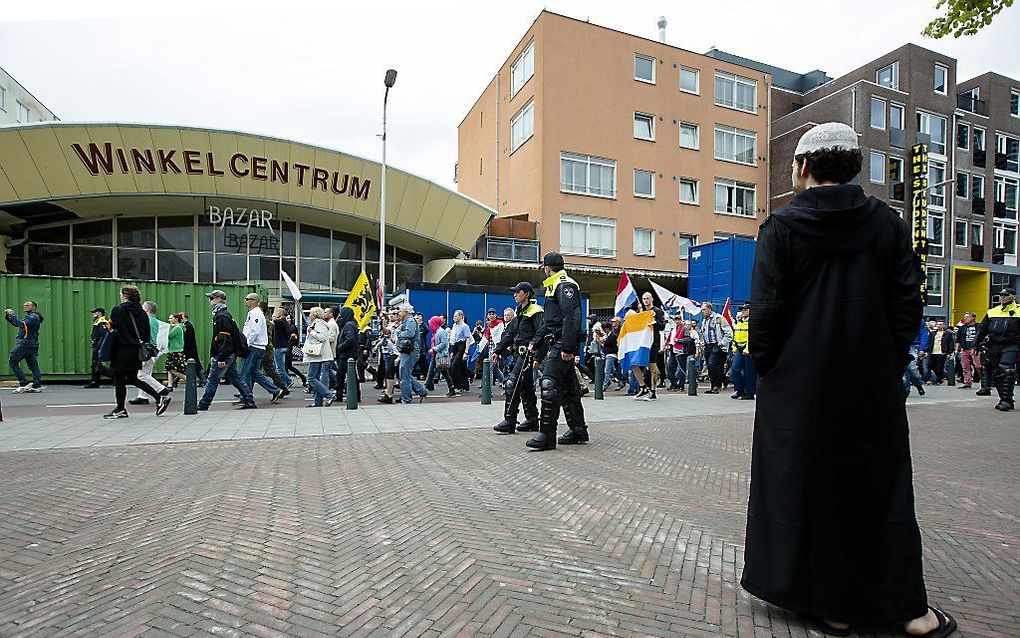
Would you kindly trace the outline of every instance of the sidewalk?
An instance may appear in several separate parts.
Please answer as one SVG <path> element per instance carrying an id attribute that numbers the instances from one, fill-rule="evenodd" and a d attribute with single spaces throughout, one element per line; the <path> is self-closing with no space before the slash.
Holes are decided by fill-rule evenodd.
<path id="1" fill-rule="evenodd" d="M 375 403 L 370 399 L 354 411 L 348 411 L 340 403 L 325 409 L 305 409 L 303 398 L 294 397 L 281 407 L 261 407 L 257 410 L 229 411 L 214 410 L 189 416 L 181 415 L 182 405 L 175 402 L 165 417 L 155 417 L 150 408 L 135 411 L 129 419 L 108 421 L 101 418 L 102 410 L 97 409 L 95 415 L 63 414 L 14 419 L 0 424 L 0 451 L 54 449 L 168 443 L 374 434 L 488 428 L 502 419 L 503 397 L 494 396 L 491 406 L 462 402 L 385 405 Z M 731 400 L 728 394 L 689 396 L 682 394 L 660 393 L 657 402 L 636 401 L 622 395 L 609 395 L 602 402 L 587 396 L 583 402 L 587 422 L 598 423 L 754 413 L 754 402 Z M 950 387 L 930 387 L 925 397 L 910 396 L 909 405 L 982 400 L 969 392 L 959 392 Z"/>

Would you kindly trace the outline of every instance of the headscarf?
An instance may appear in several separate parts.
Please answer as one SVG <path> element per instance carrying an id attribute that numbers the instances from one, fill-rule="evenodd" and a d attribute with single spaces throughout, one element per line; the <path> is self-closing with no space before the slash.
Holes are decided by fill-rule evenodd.
<path id="1" fill-rule="evenodd" d="M 432 344 L 433 348 L 436 345 L 438 329 L 442 327 L 443 319 L 439 316 L 432 316 L 428 321 L 428 326 L 432 333 Z"/>

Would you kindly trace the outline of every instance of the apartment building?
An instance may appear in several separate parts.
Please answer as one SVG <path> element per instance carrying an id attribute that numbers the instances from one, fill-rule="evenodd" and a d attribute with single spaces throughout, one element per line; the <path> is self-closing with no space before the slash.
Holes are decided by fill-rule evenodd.
<path id="1" fill-rule="evenodd" d="M 51 111 L 30 92 L 1 67 L 0 69 L 0 125 L 9 124 L 24 124 L 43 121 L 54 121 L 58 119 Z"/>
<path id="2" fill-rule="evenodd" d="M 562 251 L 572 272 L 589 282 L 594 307 L 615 296 L 616 281 L 623 270 L 668 282 L 683 290 L 688 246 L 734 235 L 755 237 L 769 200 L 768 160 L 770 74 L 543 10 L 471 108 L 458 127 L 458 189 L 499 212 L 489 227 L 507 229 L 483 236 L 473 257 L 479 262 L 534 263 L 534 256 L 549 250 Z"/>
<path id="3" fill-rule="evenodd" d="M 958 84 L 955 59 L 909 43 L 833 80 L 820 71 L 800 74 L 718 51 L 709 51 L 709 55 L 748 66 L 773 75 L 771 153 L 775 159 L 770 176 L 770 210 L 791 200 L 789 163 L 800 135 L 818 122 L 841 121 L 857 130 L 866 163 L 858 180 L 866 193 L 887 201 L 908 223 L 912 221 L 910 165 L 912 145 L 928 144 L 927 316 L 959 319 L 966 310 L 982 312 L 994 301 L 994 293 L 1004 284 L 1015 284 L 1020 271 L 1017 267 L 1017 161 L 1020 117 L 1016 115 L 1020 82 L 991 73 Z"/>

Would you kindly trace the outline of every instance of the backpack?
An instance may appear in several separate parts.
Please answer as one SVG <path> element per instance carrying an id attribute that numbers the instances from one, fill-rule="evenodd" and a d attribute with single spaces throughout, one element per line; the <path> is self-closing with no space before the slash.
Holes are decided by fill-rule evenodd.
<path id="1" fill-rule="evenodd" d="M 235 322 L 231 318 L 233 348 L 234 346 L 235 354 L 240 358 L 246 358 L 250 355 L 251 351 L 246 338 L 238 328 Z"/>

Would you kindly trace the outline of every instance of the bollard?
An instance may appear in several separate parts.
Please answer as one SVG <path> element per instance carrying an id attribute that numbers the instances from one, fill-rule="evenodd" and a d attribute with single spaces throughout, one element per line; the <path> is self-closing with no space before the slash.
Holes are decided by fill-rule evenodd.
<path id="1" fill-rule="evenodd" d="M 346 410 L 354 410 L 358 409 L 358 395 L 359 389 L 356 365 L 354 358 L 348 358 L 347 363 L 346 390 Z"/>
<path id="2" fill-rule="evenodd" d="M 492 375 L 490 359 L 486 358 L 483 362 L 482 369 L 482 377 L 481 400 L 481 405 L 487 405 L 491 404 L 491 373 Z"/>
<path id="3" fill-rule="evenodd" d="M 197 401 L 198 403 L 196 382 L 197 372 L 197 362 L 193 359 L 188 359 L 186 365 L 185 397 L 184 400 L 184 415 L 191 415 L 197 414 Z"/>
<path id="4" fill-rule="evenodd" d="M 593 358 L 595 367 L 594 380 L 595 385 L 594 394 L 595 400 L 604 400 L 603 384 L 604 386 L 605 358 L 600 356 L 599 356 Z"/>
<path id="5" fill-rule="evenodd" d="M 695 357 L 692 355 L 688 357 L 687 364 L 687 392 L 688 396 L 697 396 L 697 377 L 698 371 Z"/>

